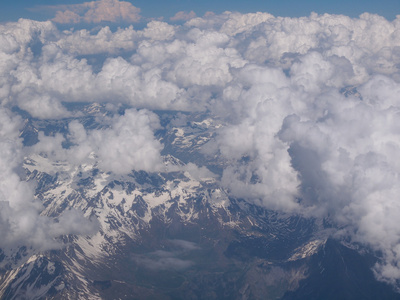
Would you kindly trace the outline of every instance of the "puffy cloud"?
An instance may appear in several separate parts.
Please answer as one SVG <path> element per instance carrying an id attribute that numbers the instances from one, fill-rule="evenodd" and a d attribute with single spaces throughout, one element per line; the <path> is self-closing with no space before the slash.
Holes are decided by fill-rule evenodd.
<path id="1" fill-rule="evenodd" d="M 169 78 L 184 87 L 189 87 L 195 85 L 206 86 L 217 85 L 222 86 L 232 80 L 231 68 L 236 68 L 244 66 L 245 62 L 239 55 L 235 49 L 223 46 L 230 40 L 225 34 L 214 32 L 205 32 L 197 29 L 193 29 L 188 34 L 190 38 L 195 40 L 195 43 L 186 44 L 185 47 L 186 52 L 184 56 L 177 60 L 168 75 Z"/>
<path id="2" fill-rule="evenodd" d="M 128 174 L 133 170 L 142 170 L 150 172 L 163 171 L 163 165 L 160 153 L 162 146 L 155 138 L 153 132 L 160 127 L 159 121 L 157 115 L 145 110 L 138 111 L 131 109 L 125 111 L 124 115 L 111 118 L 103 125 L 108 127 L 101 129 L 96 129 L 87 131 L 78 121 L 72 121 L 69 125 L 68 140 L 74 145 L 69 148 L 64 148 L 65 137 L 60 134 L 52 136 L 46 136 L 43 132 L 39 132 L 39 142 L 32 147 L 32 152 L 44 155 L 58 161 L 66 161 L 74 165 L 78 165 L 86 163 L 96 164 L 102 170 L 106 172 L 112 172 L 116 174 Z"/>
<path id="3" fill-rule="evenodd" d="M 112 32 L 108 26 L 101 28 L 96 34 L 92 34 L 90 31 L 85 29 L 77 31 L 64 31 L 63 33 L 65 36 L 57 41 L 57 46 L 61 48 L 65 52 L 75 55 L 91 55 L 105 53 L 110 53 L 114 54 L 126 51 L 133 51 L 136 47 L 135 41 L 138 40 L 138 33 L 134 30 L 132 26 L 123 29 L 119 28 L 116 32 Z"/>
<path id="4" fill-rule="evenodd" d="M 102 169 L 116 173 L 129 173 L 132 169 L 153 172 L 162 170 L 162 162 L 160 154 L 162 147 L 160 143 L 154 138 L 153 133 L 155 129 L 159 128 L 158 117 L 153 114 L 143 110 L 142 111 L 128 110 L 123 117 L 119 117 L 111 127 L 110 129 L 91 132 L 89 138 L 90 144 L 95 145 L 95 151 L 98 155 L 99 165 Z"/>
<path id="5" fill-rule="evenodd" d="M 97 229 L 96 223 L 90 222 L 77 212 L 66 212 L 60 216 L 59 222 L 40 214 L 43 208 L 41 203 L 34 196 L 34 186 L 21 179 L 19 175 L 22 164 L 24 151 L 21 140 L 19 137 L 19 131 L 22 125 L 22 120 L 14 115 L 8 109 L 0 108 L 0 147 L 1 151 L 0 174 L 0 237 L 0 246 L 3 251 L 7 253 L 9 249 L 24 246 L 33 247 L 38 250 L 44 250 L 57 248 L 62 245 L 56 241 L 57 237 L 67 234 L 93 234 Z"/>
<path id="6" fill-rule="evenodd" d="M 196 17 L 196 13 L 193 11 L 188 12 L 182 11 L 178 11 L 174 16 L 169 19 L 172 21 L 186 21 L 192 19 Z"/>
<path id="7" fill-rule="evenodd" d="M 82 17 L 76 13 L 70 10 L 67 10 L 63 11 L 57 11 L 56 14 L 56 16 L 51 20 L 57 23 L 66 24 L 76 23 L 80 23 L 82 19 Z"/>
<path id="8" fill-rule="evenodd" d="M 105 62 L 101 71 L 96 77 L 95 85 L 89 83 L 89 87 L 92 86 L 94 91 L 93 95 L 98 95 L 98 99 L 106 101 L 112 97 L 118 101 L 132 105 L 136 107 L 156 109 L 166 109 L 170 108 L 180 110 L 188 110 L 188 104 L 181 95 L 185 92 L 174 83 L 166 80 L 161 69 L 155 68 L 145 70 L 138 66 L 130 63 L 120 57 L 110 59 Z"/>
<path id="9" fill-rule="evenodd" d="M 300 173 L 302 198 L 314 213 L 325 215 L 328 212 L 334 220 L 345 227 L 344 231 L 351 236 L 353 240 L 371 245 L 376 251 L 382 251 L 385 259 L 383 264 L 376 265 L 380 275 L 390 280 L 397 280 L 397 276 L 389 276 L 391 270 L 396 269 L 399 258 L 395 250 L 398 246 L 398 237 L 400 233 L 393 221 L 399 213 L 400 205 L 397 200 L 399 165 L 395 157 L 400 148 L 397 137 L 400 124 L 398 120 L 399 99 L 392 100 L 384 96 L 389 90 L 394 94 L 400 85 L 384 77 L 372 78 L 360 89 L 362 98 L 346 97 L 337 93 L 321 95 L 326 114 L 321 118 L 303 119 L 298 115 L 292 115 L 285 118 L 279 137 L 290 144 L 289 152 L 292 158 L 292 165 Z M 378 81 L 380 83 L 372 93 L 369 87 Z M 386 99 L 381 102 L 375 98 L 377 92 Z M 388 99 L 391 105 L 384 104 Z"/>
<path id="10" fill-rule="evenodd" d="M 170 39 L 174 36 L 175 32 L 175 27 L 164 22 L 156 21 L 152 21 L 147 24 L 147 26 L 143 32 L 143 36 L 149 38 L 153 40 L 168 40 Z"/>
<path id="11" fill-rule="evenodd" d="M 1 51 L 10 54 L 18 52 L 21 55 L 25 54 L 31 44 L 36 40 L 42 42 L 49 39 L 52 39 L 57 32 L 56 27 L 49 21 L 45 22 L 41 22 L 23 19 L 21 19 L 17 22 L 4 24 L 0 25 L 0 30 L 2 39 L 5 43 L 1 45 Z"/>
<path id="12" fill-rule="evenodd" d="M 235 80 L 230 85 L 226 86 L 223 95 L 221 106 L 216 108 L 218 114 L 226 117 L 230 124 L 220 130 L 216 140 L 216 148 L 220 155 L 231 162 L 231 166 L 225 169 L 222 178 L 222 184 L 228 188 L 233 195 L 249 198 L 267 207 L 274 209 L 281 209 L 291 211 L 299 208 L 296 198 L 298 194 L 297 188 L 300 182 L 297 177 L 297 173 L 291 166 L 291 159 L 288 152 L 288 146 L 276 137 L 281 127 L 282 121 L 293 108 L 290 101 L 290 82 L 281 70 L 265 68 L 254 65 L 246 65 L 236 76 Z"/>
<path id="13" fill-rule="evenodd" d="M 241 14 L 239 13 L 229 13 L 229 18 L 223 24 L 220 30 L 225 33 L 229 35 L 234 35 L 248 31 L 251 32 L 254 28 L 254 27 L 267 21 L 270 19 L 273 19 L 273 16 L 267 13 L 256 12 L 258 13 Z"/>
<path id="14" fill-rule="evenodd" d="M 137 22 L 141 19 L 140 13 L 140 9 L 125 1 L 111 0 L 99 0 L 97 1 L 87 2 L 80 4 L 66 5 L 45 7 L 57 10 L 56 16 L 51 20 L 57 23 L 67 24 L 85 22 L 90 23 L 113 22 Z"/>
<path id="15" fill-rule="evenodd" d="M 66 117 L 70 116 L 70 114 L 57 98 L 51 96 L 45 93 L 41 94 L 34 92 L 30 93 L 30 89 L 26 89 L 16 97 L 18 105 L 22 110 L 29 112 L 32 117 L 43 119 L 50 119 Z"/>
<path id="16" fill-rule="evenodd" d="M 25 20 L 0 26 L 0 101 L 5 108 L 17 106 L 37 118 L 64 118 L 72 115 L 63 105 L 72 102 L 98 102 L 133 107 L 123 115 L 107 119 L 106 128 L 88 130 L 76 121 L 70 122 L 68 139 L 74 144 L 70 149 L 63 148 L 64 136 L 39 136 L 40 142 L 30 151 L 44 152 L 56 159 L 66 158 L 76 164 L 97 161 L 104 170 L 124 174 L 133 169 L 160 171 L 162 146 L 153 135 L 158 126 L 158 117 L 145 109 L 193 111 L 205 111 L 223 124 L 203 148 L 204 153 L 221 160 L 224 167 L 220 183 L 234 196 L 241 197 L 265 207 L 317 217 L 330 217 L 341 229 L 337 234 L 347 235 L 354 241 L 364 243 L 383 254 L 383 259 L 376 267 L 377 276 L 393 282 L 400 279 L 398 231 L 396 224 L 399 215 L 398 192 L 400 166 L 397 159 L 399 147 L 400 18 L 391 22 L 377 15 L 366 14 L 354 19 L 345 16 L 312 14 L 301 18 L 282 18 L 263 13 L 245 14 L 226 12 L 219 15 L 209 14 L 191 19 L 181 26 L 173 26 L 164 22 L 152 21 L 142 30 L 136 31 L 131 27 L 114 31 L 107 27 L 94 31 L 84 30 L 59 32 L 50 22 L 41 23 Z M 206 169 L 190 164 L 184 169 L 197 179 L 212 176 Z M 11 149 L 23 147 L 3 145 L 9 161 L 18 161 Z M 83 12 L 71 10 L 84 19 L 84 13 L 104 2 L 96 2 L 81 8 Z M 19 178 L 9 186 L 25 185 Z M 4 116 L 6 124 L 19 122 Z"/>
<path id="17" fill-rule="evenodd" d="M 176 170 L 183 170 L 187 172 L 189 176 L 193 177 L 196 180 L 200 181 L 205 179 L 216 178 L 216 175 L 210 171 L 207 167 L 201 166 L 203 167 L 198 167 L 197 165 L 192 163 L 189 163 L 185 165 L 186 166 L 176 168 Z M 171 170 L 172 172 L 175 168 L 171 168 L 167 170 Z"/>

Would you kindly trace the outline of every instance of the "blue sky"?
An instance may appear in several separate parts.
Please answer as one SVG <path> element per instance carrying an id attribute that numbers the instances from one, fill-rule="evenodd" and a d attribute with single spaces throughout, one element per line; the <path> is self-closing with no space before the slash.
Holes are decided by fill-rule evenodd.
<path id="1" fill-rule="evenodd" d="M 395 19 L 396 15 L 400 13 L 400 0 L 385 0 L 377 1 L 355 0 L 351 1 L 339 0 L 331 0 L 327 1 L 315 0 L 282 0 L 278 1 L 274 0 L 250 0 L 246 1 L 240 0 L 176 0 L 172 1 L 158 0 L 137 0 L 135 1 L 129 1 L 135 6 L 141 9 L 142 15 L 146 18 L 154 18 L 163 17 L 167 20 L 179 11 L 189 11 L 193 10 L 198 16 L 202 16 L 206 11 L 212 11 L 216 13 L 220 13 L 224 11 L 238 11 L 243 13 L 260 11 L 264 12 L 268 12 L 276 16 L 287 16 L 292 17 L 307 16 L 313 11 L 319 13 L 344 14 L 354 18 L 364 12 L 375 13 L 385 17 L 390 20 Z M 0 6 L 0 22 L 11 21 L 15 21 L 22 17 L 38 20 L 47 20 L 54 16 L 50 13 L 36 8 L 45 5 L 75 4 L 84 2 L 86 1 L 66 0 L 25 0 L 7 1 L 3 0 Z"/>

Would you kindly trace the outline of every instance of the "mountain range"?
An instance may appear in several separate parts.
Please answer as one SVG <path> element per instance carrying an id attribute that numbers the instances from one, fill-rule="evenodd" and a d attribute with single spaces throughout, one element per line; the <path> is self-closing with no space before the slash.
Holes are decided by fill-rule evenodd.
<path id="1" fill-rule="evenodd" d="M 67 161 L 57 160 L 43 153 L 26 156 L 20 173 L 23 180 L 35 186 L 34 198 L 43 204 L 40 214 L 56 220 L 66 213 L 75 211 L 91 221 L 94 231 L 86 235 L 76 234 L 60 235 L 56 239 L 60 246 L 50 250 L 21 246 L 0 252 L 0 294 L 2 299 L 286 299 L 400 299 L 400 295 L 390 285 L 375 278 L 372 268 L 379 259 L 379 254 L 366 247 L 335 237 L 336 226 L 328 217 L 318 218 L 267 209 L 241 198 L 232 197 L 220 184 L 222 169 L 231 162 L 219 156 L 209 157 L 202 149 L 216 133 L 216 129 L 224 124 L 209 113 L 192 113 L 173 111 L 159 111 L 158 115 L 162 126 L 154 135 L 164 146 L 162 156 L 165 170 L 158 172 L 133 171 L 128 174 L 117 174 L 100 170 L 96 157 L 89 163 L 74 165 Z M 68 138 L 68 124 L 76 119 L 87 129 L 98 129 L 104 126 L 98 120 L 112 114 L 104 105 L 81 103 L 70 107 L 71 111 L 84 111 L 83 116 L 58 120 L 39 120 L 18 111 L 25 123 L 20 135 L 26 147 L 33 147 L 39 140 L 38 133 L 43 132 L 49 136 L 63 135 L 65 139 L 63 147 L 67 149 L 74 145 Z M 186 122 L 176 122 L 183 115 Z M 125 114 L 123 107 L 117 114 Z"/>

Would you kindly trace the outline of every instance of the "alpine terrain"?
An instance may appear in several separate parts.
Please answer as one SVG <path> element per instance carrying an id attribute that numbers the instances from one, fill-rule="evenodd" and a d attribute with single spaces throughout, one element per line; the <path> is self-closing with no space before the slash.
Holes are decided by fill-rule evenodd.
<path id="1" fill-rule="evenodd" d="M 0 292 L 3 299 L 396 299 L 400 298 L 390 285 L 376 281 L 371 268 L 378 259 L 365 248 L 352 246 L 330 237 L 331 227 L 329 219 L 306 218 L 300 215 L 287 214 L 265 209 L 239 198 L 233 198 L 220 186 L 218 178 L 223 166 L 230 162 L 217 157 L 211 159 L 202 153 L 202 148 L 215 133 L 215 129 L 223 125 L 207 113 L 185 115 L 186 123 L 176 126 L 176 120 L 183 112 L 159 112 L 163 128 L 155 133 L 164 146 L 163 155 L 164 171 L 156 172 L 133 171 L 126 175 L 116 175 L 111 172 L 100 171 L 96 163 L 74 166 L 62 161 L 54 161 L 45 155 L 37 154 L 25 158 L 23 172 L 25 180 L 35 185 L 35 198 L 43 204 L 41 215 L 57 219 L 63 212 L 76 209 L 98 226 L 95 233 L 84 236 L 71 234 L 57 237 L 61 245 L 58 250 L 38 251 L 32 248 L 20 247 L 1 254 L 1 281 Z M 20 135 L 26 146 L 34 146 L 38 141 L 38 132 L 43 131 L 49 136 L 64 135 L 70 119 L 47 121 L 27 117 Z M 78 120 L 89 129 L 99 128 L 96 118 L 103 118 L 110 114 L 101 104 L 80 104 L 72 108 L 86 113 Z M 192 172 L 194 163 L 212 170 Z M 73 147 L 67 136 L 64 148 Z"/>
<path id="2" fill-rule="evenodd" d="M 11 22 L 0 21 L 0 300 L 68 299 L 259 300 L 400 300 L 400 16 L 392 20 L 366 12 L 358 17 L 315 13 L 302 17 L 280 17 L 269 13 L 207 12 L 200 17 L 194 11 L 178 12 L 168 20 L 160 16 L 146 17 L 129 1 L 110 0 L 40 1 L 43 5 L 24 7 L 27 14 L 39 15 L 48 21 L 21 19 Z"/>

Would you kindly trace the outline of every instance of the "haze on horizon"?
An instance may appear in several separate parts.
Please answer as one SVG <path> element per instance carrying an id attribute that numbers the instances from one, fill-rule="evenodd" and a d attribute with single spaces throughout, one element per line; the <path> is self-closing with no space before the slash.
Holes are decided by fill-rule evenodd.
<path id="1" fill-rule="evenodd" d="M 269 1 L 254 0 L 246 1 L 230 1 L 220 0 L 216 1 L 206 0 L 201 2 L 192 0 L 184 1 L 179 0 L 169 1 L 152 0 L 150 1 L 139 0 L 135 1 L 124 1 L 140 9 L 142 15 L 145 20 L 160 19 L 167 21 L 174 17 L 178 12 L 193 13 L 198 16 L 202 16 L 208 12 L 212 12 L 218 14 L 228 11 L 244 13 L 266 12 L 278 17 L 297 17 L 308 16 L 313 12 L 320 14 L 340 14 L 352 17 L 357 17 L 366 12 L 380 15 L 386 18 L 390 21 L 395 19 L 396 15 L 400 14 L 400 3 L 396 0 L 370 1 L 357 0 L 349 2 L 344 0 L 334 1 L 322 1 L 308 0 L 298 1 L 294 0 L 278 1 L 269 0 Z M 22 0 L 10 1 L 2 4 L 2 9 L 0 13 L 0 22 L 9 21 L 17 21 L 20 17 L 43 21 L 52 18 L 54 13 L 54 9 L 67 5 L 79 5 L 85 2 L 76 0 L 66 2 L 62 0 L 34 0 L 32 1 Z"/>

